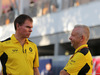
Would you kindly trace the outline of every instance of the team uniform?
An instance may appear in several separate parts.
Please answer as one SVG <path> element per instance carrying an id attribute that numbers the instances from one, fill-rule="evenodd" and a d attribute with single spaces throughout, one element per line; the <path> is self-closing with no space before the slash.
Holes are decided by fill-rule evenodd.
<path id="1" fill-rule="evenodd" d="M 4 41 L 1 41 L 0 44 L 0 58 L 3 68 L 3 75 L 8 75 L 6 74 L 13 75 L 34 75 L 33 67 L 39 67 L 39 63 L 38 54 L 37 46 L 32 42 L 27 39 L 26 40 L 26 41 L 23 47 L 22 46 L 19 42 L 15 37 L 14 34 L 12 36 Z"/>
<path id="2" fill-rule="evenodd" d="M 76 49 L 75 52 L 70 58 L 68 62 L 64 68 L 65 72 L 66 71 L 71 75 L 92 75 L 92 69 L 93 65 L 92 58 L 91 54 L 88 48 L 88 45 L 86 44 L 84 45 L 83 45 Z"/>

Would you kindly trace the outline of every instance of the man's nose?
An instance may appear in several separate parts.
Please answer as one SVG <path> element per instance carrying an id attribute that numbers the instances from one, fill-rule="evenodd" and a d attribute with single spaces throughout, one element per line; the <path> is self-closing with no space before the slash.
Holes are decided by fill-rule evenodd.
<path id="1" fill-rule="evenodd" d="M 71 36 L 70 35 L 69 40 L 71 40 Z"/>
<path id="2" fill-rule="evenodd" d="M 30 27 L 29 32 L 32 32 L 32 29 Z"/>

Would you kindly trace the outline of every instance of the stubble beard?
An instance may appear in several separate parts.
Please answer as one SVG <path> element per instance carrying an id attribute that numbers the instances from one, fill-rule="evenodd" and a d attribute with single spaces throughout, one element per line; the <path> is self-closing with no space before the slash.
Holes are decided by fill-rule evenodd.
<path id="1" fill-rule="evenodd" d="M 72 48 L 73 46 L 73 44 L 71 43 Z"/>

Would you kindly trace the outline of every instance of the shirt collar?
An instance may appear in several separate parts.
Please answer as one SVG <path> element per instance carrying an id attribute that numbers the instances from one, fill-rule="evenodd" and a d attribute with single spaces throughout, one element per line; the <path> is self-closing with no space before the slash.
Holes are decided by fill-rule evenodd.
<path id="1" fill-rule="evenodd" d="M 85 44 L 83 45 L 82 45 L 75 50 L 75 53 L 82 49 L 82 48 L 89 47 L 87 46 L 89 45 Z"/>
<path id="2" fill-rule="evenodd" d="M 11 37 L 11 39 L 14 41 L 12 42 L 18 43 L 19 41 L 15 38 L 15 34 L 14 33 Z M 27 38 L 26 37 L 25 43 L 27 43 L 28 45 L 29 42 Z"/>
<path id="3" fill-rule="evenodd" d="M 26 37 L 26 40 L 25 40 L 28 45 L 29 41 Z"/>

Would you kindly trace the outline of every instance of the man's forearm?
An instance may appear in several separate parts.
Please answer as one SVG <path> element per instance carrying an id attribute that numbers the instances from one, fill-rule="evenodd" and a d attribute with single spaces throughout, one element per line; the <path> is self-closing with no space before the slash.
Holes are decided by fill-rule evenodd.
<path id="1" fill-rule="evenodd" d="M 34 70 L 34 75 L 40 75 L 39 71 L 37 67 L 35 67 Z"/>

